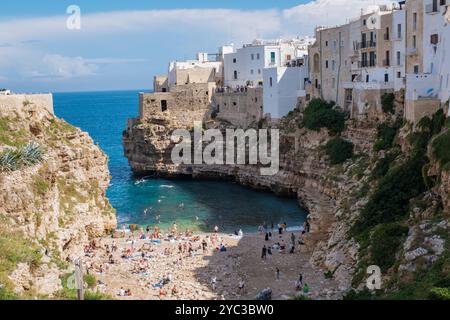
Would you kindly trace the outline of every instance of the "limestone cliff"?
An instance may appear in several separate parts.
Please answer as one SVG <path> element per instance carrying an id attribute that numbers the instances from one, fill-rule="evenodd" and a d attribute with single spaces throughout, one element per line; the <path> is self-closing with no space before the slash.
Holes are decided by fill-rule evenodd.
<path id="1" fill-rule="evenodd" d="M 48 106 L 32 100 L 25 100 L 14 105 L 4 104 L 0 110 L 0 152 L 14 151 L 31 142 L 37 143 L 43 151 L 43 159 L 35 164 L 23 166 L 14 170 L 1 169 L 0 174 L 0 282 L 3 288 L 21 295 L 52 295 L 61 288 L 60 276 L 74 259 L 83 256 L 83 247 L 94 237 L 102 235 L 116 226 L 115 212 L 105 195 L 110 179 L 107 163 L 107 157 L 86 133 L 55 117 Z"/>

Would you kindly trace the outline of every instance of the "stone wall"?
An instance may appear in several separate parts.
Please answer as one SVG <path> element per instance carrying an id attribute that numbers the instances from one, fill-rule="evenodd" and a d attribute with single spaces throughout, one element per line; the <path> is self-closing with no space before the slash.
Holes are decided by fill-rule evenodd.
<path id="1" fill-rule="evenodd" d="M 217 120 L 226 121 L 235 126 L 246 128 L 251 124 L 259 121 L 263 116 L 263 88 L 247 88 L 242 92 L 233 91 L 217 92 L 214 94 L 212 103 L 214 108 L 219 111 L 217 116 Z"/>
<path id="2" fill-rule="evenodd" d="M 426 116 L 431 116 L 437 111 L 441 108 L 441 104 L 439 98 L 431 98 L 427 99 L 423 99 L 415 100 L 405 100 L 405 116 L 406 120 L 415 124 L 421 119 Z"/>
<path id="3" fill-rule="evenodd" d="M 170 92 L 140 93 L 139 98 L 139 118 L 142 120 L 152 117 L 156 114 L 161 113 L 171 113 L 181 118 L 184 117 L 186 121 L 190 121 L 189 118 L 198 119 L 198 115 L 204 115 L 209 112 L 212 92 L 214 91 L 215 83 L 203 83 L 199 84 L 194 84 L 171 86 Z"/>
<path id="4" fill-rule="evenodd" d="M 11 111 L 23 108 L 24 106 L 31 105 L 35 105 L 47 110 L 49 112 L 53 114 L 54 113 L 53 106 L 53 98 L 52 94 L 12 94 L 10 95 L 0 95 L 0 108 L 5 111 L 9 110 Z"/>

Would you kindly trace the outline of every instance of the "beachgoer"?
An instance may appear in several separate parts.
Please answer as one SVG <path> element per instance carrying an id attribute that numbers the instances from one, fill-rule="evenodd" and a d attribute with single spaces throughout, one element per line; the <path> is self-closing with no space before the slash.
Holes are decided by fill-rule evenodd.
<path id="1" fill-rule="evenodd" d="M 293 246 L 295 246 L 296 242 L 295 243 L 296 239 L 295 235 L 293 232 L 291 235 L 291 241 Z"/>
<path id="2" fill-rule="evenodd" d="M 298 278 L 299 283 L 303 285 L 303 276 L 300 272 L 299 276 L 299 280 Z"/>
<path id="3" fill-rule="evenodd" d="M 309 290 L 310 290 L 308 285 L 306 282 L 303 287 L 303 293 L 307 295 L 308 293 L 309 295 Z"/>
<path id="4" fill-rule="evenodd" d="M 245 286 L 245 282 L 242 278 L 239 283 L 239 287 L 238 285 L 239 290 L 239 294 L 245 293 L 244 292 Z"/>
<path id="5" fill-rule="evenodd" d="M 267 232 L 265 235 L 265 241 L 269 241 L 269 235 Z"/>
<path id="6" fill-rule="evenodd" d="M 207 253 L 207 243 L 205 239 L 203 239 L 202 244 L 202 249 L 204 254 Z"/>
<path id="7" fill-rule="evenodd" d="M 211 278 L 211 286 L 214 292 L 216 290 L 217 276 L 216 278 L 215 276 Z"/>
<path id="8" fill-rule="evenodd" d="M 262 249 L 262 252 L 261 259 L 264 259 L 262 260 L 266 259 L 267 251 L 267 249 L 265 245 L 264 246 Z"/>
<path id="9" fill-rule="evenodd" d="M 219 227 L 216 225 L 215 224 L 214 231 L 216 233 L 218 233 Z"/>
<path id="10" fill-rule="evenodd" d="M 278 267 L 276 267 L 276 279 L 279 280 L 280 278 L 280 271 Z"/>

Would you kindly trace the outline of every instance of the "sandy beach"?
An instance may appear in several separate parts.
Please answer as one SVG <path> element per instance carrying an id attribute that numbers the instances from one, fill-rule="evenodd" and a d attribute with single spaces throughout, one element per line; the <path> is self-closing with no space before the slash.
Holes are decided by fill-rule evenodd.
<path id="1" fill-rule="evenodd" d="M 227 234 L 199 233 L 189 236 L 179 236 L 175 239 L 164 237 L 160 241 L 152 241 L 148 239 L 139 239 L 139 231 L 132 236 L 128 233 L 125 238 L 103 238 L 95 240 L 95 245 L 87 248 L 83 261 L 88 273 L 94 274 L 98 282 L 97 289 L 117 299 L 153 300 L 157 299 L 196 300 L 225 299 L 229 300 L 242 299 L 253 299 L 263 289 L 272 288 L 272 299 L 289 299 L 304 292 L 297 287 L 300 273 L 310 290 L 307 296 L 312 299 L 328 299 L 336 296 L 336 283 L 332 280 L 326 279 L 322 270 L 314 270 L 309 263 L 310 255 L 305 245 L 297 244 L 301 233 L 295 232 L 296 242 L 295 253 L 289 253 L 292 233 L 287 232 L 280 236 L 276 230 L 267 242 L 264 233 L 255 233 L 245 234 L 241 237 Z M 272 255 L 268 254 L 266 259 L 261 259 L 263 246 L 271 247 Z M 277 242 L 287 247 L 284 252 L 276 247 Z M 226 251 L 218 250 L 222 243 Z M 207 245 L 203 251 L 202 243 Z M 277 277 L 277 267 L 280 271 Z M 243 290 L 238 287 L 244 285 Z"/>

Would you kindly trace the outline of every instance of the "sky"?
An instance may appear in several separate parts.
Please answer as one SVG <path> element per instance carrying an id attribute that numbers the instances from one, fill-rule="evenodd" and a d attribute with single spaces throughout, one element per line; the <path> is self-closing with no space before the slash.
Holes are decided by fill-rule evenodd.
<path id="1" fill-rule="evenodd" d="M 239 46 L 256 38 L 270 39 L 314 35 L 314 28 L 319 25 L 331 26 L 344 23 L 350 18 L 357 16 L 361 10 L 375 4 L 392 3 L 386 0 L 284 0 L 272 1 L 240 0 L 214 1 L 136 0 L 132 1 L 114 0 L 16 0 L 3 3 L 0 12 L 0 88 L 8 88 L 16 92 L 48 92 L 151 89 L 153 76 L 167 73 L 168 61 L 194 58 L 197 51 L 216 53 L 220 45 L 231 44 Z M 66 9 L 71 5 L 76 5 L 81 9 L 80 29 L 67 29 L 67 21 L 71 16 Z"/>

